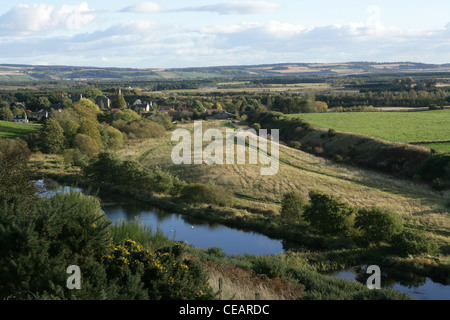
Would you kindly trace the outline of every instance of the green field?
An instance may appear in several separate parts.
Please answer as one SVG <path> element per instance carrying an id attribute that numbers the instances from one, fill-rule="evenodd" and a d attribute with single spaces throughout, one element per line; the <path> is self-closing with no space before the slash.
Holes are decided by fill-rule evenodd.
<path id="1" fill-rule="evenodd" d="M 450 145 L 440 143 L 444 141 L 450 141 L 450 110 L 439 110 L 437 111 L 407 112 L 358 112 L 302 114 L 288 115 L 288 117 L 295 118 L 300 118 L 313 125 L 324 128 L 331 128 L 339 131 L 355 133 L 371 136 L 385 140 L 395 142 L 439 142 L 436 149 L 446 148 L 448 150 Z M 425 146 L 432 148 L 436 147 L 430 144 Z"/>
<path id="2" fill-rule="evenodd" d="M 12 122 L 0 121 L 0 138 L 14 138 L 23 136 L 32 133 L 36 132 L 40 129 L 41 125 L 37 124 L 30 124 L 18 123 Z"/>
<path id="3" fill-rule="evenodd" d="M 427 148 L 432 149 L 443 152 L 450 153 L 450 143 L 433 143 L 429 144 L 424 144 L 420 146 Z"/>

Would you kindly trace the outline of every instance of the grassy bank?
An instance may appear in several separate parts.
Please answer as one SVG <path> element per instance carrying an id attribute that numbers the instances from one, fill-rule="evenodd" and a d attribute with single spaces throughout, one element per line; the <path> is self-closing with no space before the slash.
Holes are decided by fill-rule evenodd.
<path id="1" fill-rule="evenodd" d="M 35 133 L 40 130 L 41 125 L 37 124 L 30 124 L 10 122 L 4 121 L 0 121 L 0 138 L 14 138 L 21 137 L 27 135 L 31 133 Z"/>

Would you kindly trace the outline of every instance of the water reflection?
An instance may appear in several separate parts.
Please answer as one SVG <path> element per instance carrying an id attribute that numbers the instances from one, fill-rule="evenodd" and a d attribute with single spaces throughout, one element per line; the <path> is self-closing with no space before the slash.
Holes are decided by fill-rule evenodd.
<path id="1" fill-rule="evenodd" d="M 166 236 L 177 241 L 186 241 L 196 247 L 204 248 L 215 247 L 221 248 L 225 254 L 247 254 L 259 255 L 276 254 L 284 252 L 281 240 L 274 240 L 262 235 L 252 232 L 242 231 L 217 224 L 213 224 L 191 217 L 185 215 L 169 213 L 141 203 L 120 203 L 122 204 L 107 205 L 102 208 L 110 220 L 115 223 L 121 220 L 129 221 L 137 218 L 145 225 L 151 226 L 152 229 L 160 229 Z"/>
<path id="2" fill-rule="evenodd" d="M 389 288 L 406 293 L 418 300 L 450 300 L 450 286 L 442 284 L 428 277 L 419 276 L 408 272 L 400 273 L 393 270 L 388 270 L 382 267 L 381 280 L 381 284 L 382 288 Z M 367 280 L 370 275 L 366 273 L 367 266 L 362 266 L 360 267 L 342 271 L 331 274 L 334 277 L 357 281 L 366 285 Z"/>

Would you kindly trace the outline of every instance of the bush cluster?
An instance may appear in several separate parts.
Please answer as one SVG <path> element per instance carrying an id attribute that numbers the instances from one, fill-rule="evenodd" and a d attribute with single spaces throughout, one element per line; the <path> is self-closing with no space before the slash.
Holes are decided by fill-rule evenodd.
<path id="1" fill-rule="evenodd" d="M 426 234 L 425 232 L 406 227 L 399 215 L 391 210 L 378 207 L 364 208 L 353 208 L 338 197 L 315 191 L 309 192 L 309 203 L 299 192 L 293 191 L 285 194 L 282 201 L 281 218 L 290 223 L 307 223 L 313 228 L 325 235 L 336 236 L 340 236 L 344 235 L 357 241 L 366 244 L 371 243 L 375 245 L 389 245 L 392 250 L 397 253 L 406 255 L 411 254 L 417 254 L 436 253 L 437 247 Z"/>
<path id="2" fill-rule="evenodd" d="M 152 299 L 213 299 L 214 295 L 208 285 L 208 278 L 201 264 L 186 258 L 184 245 L 177 243 L 156 250 L 130 239 L 121 239 L 119 243 L 112 240 L 113 227 L 102 210 L 97 198 L 79 193 L 59 194 L 52 198 L 36 200 L 31 208 L 24 209 L 12 203 L 8 204 L 3 200 L 0 205 L 0 299 L 77 299 L 99 300 L 104 299 Z M 69 275 L 65 271 L 69 265 L 78 265 L 81 271 L 81 290 L 69 290 L 66 285 Z"/>
<path id="3" fill-rule="evenodd" d="M 108 151 L 102 151 L 92 158 L 87 166 L 83 167 L 83 173 L 85 177 L 94 181 L 101 183 L 111 184 L 124 187 L 130 190 L 147 191 L 171 194 L 175 195 L 179 193 L 184 184 L 180 179 L 159 168 L 152 171 L 145 168 L 138 162 L 134 160 L 121 160 L 115 153 Z"/>

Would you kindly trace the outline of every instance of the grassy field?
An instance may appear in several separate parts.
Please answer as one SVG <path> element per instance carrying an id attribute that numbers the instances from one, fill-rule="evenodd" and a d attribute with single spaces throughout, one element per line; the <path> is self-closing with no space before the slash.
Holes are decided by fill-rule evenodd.
<path id="1" fill-rule="evenodd" d="M 292 190 L 298 190 L 307 197 L 310 190 L 318 190 L 338 196 L 353 206 L 358 207 L 368 207 L 374 205 L 390 208 L 399 214 L 407 224 L 425 229 L 430 232 L 432 236 L 442 244 L 450 244 L 450 219 L 449 210 L 444 207 L 445 200 L 449 195 L 439 194 L 420 184 L 410 181 L 395 178 L 391 176 L 339 164 L 280 144 L 280 167 L 278 173 L 272 176 L 260 176 L 260 165 L 205 165 L 174 165 L 171 160 L 171 152 L 176 143 L 170 141 L 170 132 L 164 138 L 151 139 L 137 143 L 130 143 L 121 152 L 122 157 L 136 157 L 145 166 L 151 168 L 159 166 L 168 170 L 182 179 L 189 182 L 201 182 L 206 183 L 210 181 L 223 186 L 232 191 L 234 196 L 233 202 L 235 207 L 251 209 L 278 215 L 283 194 Z M 212 121 L 203 123 L 203 130 L 210 128 L 216 128 L 223 131 L 231 126 L 230 122 Z M 192 124 L 184 124 L 188 130 L 192 130 Z"/>
<path id="2" fill-rule="evenodd" d="M 298 117 L 313 125 L 324 128 L 331 128 L 339 131 L 357 133 L 395 142 L 437 142 L 450 141 L 450 110 L 440 110 L 436 111 L 410 112 L 360 112 L 303 114 L 289 115 L 289 117 Z M 449 145 L 440 143 L 439 145 L 424 145 L 424 146 L 441 150 L 448 150 Z"/>
<path id="3" fill-rule="evenodd" d="M 443 152 L 450 153 L 450 143 L 431 143 L 429 144 L 425 144 L 421 145 L 421 146 Z"/>
<path id="4" fill-rule="evenodd" d="M 0 138 L 14 138 L 23 136 L 32 133 L 36 132 L 40 129 L 41 125 L 37 124 L 30 124 L 18 123 L 12 122 L 0 121 Z"/>

